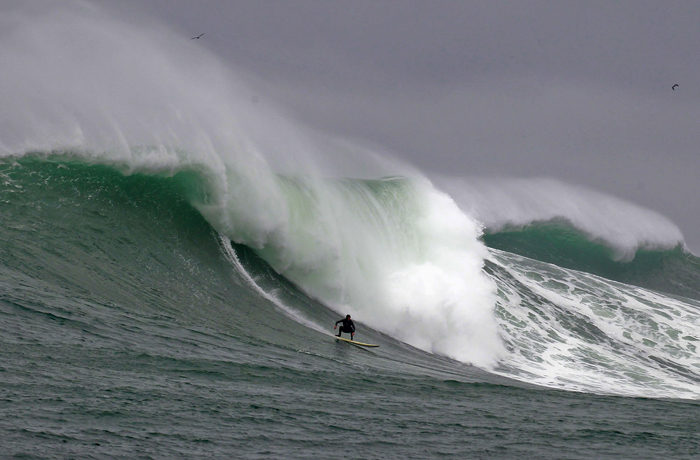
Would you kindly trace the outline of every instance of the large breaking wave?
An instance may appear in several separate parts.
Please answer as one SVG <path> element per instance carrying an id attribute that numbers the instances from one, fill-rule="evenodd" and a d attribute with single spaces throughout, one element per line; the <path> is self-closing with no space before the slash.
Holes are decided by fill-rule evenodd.
<path id="1" fill-rule="evenodd" d="M 494 365 L 502 351 L 493 314 L 495 286 L 481 271 L 485 251 L 478 223 L 461 212 L 448 196 L 438 191 L 426 179 L 357 181 L 326 178 L 355 173 L 375 176 L 387 166 L 374 155 L 312 134 L 251 102 L 248 90 L 212 56 L 182 38 L 163 30 L 147 30 L 117 22 L 100 11 L 79 6 L 34 14 L 31 30 L 14 25 L 31 22 L 7 20 L 6 43 L 0 55 L 13 69 L 2 83 L 9 102 L 1 117 L 0 141 L 6 155 L 36 150 L 112 166 L 128 173 L 169 174 L 196 174 L 200 183 L 190 200 L 217 230 L 236 242 L 253 247 L 276 270 L 337 311 L 355 313 L 369 323 L 416 346 L 484 366 Z M 345 156 L 355 156 L 353 168 Z M 394 172 L 407 168 L 395 163 Z"/>
<path id="2" fill-rule="evenodd" d="M 35 179 L 51 181 L 57 168 L 101 168 L 133 177 L 166 178 L 177 183 L 178 191 L 220 235 L 250 248 L 279 274 L 338 313 L 349 313 L 370 326 L 414 346 L 527 381 L 577 390 L 665 396 L 697 396 L 697 305 L 692 301 L 678 300 L 486 248 L 481 238 L 483 221 L 490 225 L 488 214 L 470 207 L 462 195 L 452 192 L 457 202 L 412 168 L 377 153 L 312 132 L 255 103 L 248 88 L 212 55 L 165 29 L 127 24 L 80 2 L 61 9 L 15 9 L 2 16 L 0 62 L 9 63 L 0 81 L 3 109 L 0 113 L 0 144 L 4 190 L 31 188 Z M 635 218 L 651 223 L 632 236 L 584 220 L 578 224 L 593 235 L 602 232 L 619 252 L 614 257 L 627 260 L 643 244 L 676 244 L 683 239 L 675 227 L 650 212 L 635 210 Z M 633 208 L 610 198 L 611 211 Z M 90 184 L 74 178 L 81 188 Z M 578 190 L 570 188 L 573 203 Z"/>

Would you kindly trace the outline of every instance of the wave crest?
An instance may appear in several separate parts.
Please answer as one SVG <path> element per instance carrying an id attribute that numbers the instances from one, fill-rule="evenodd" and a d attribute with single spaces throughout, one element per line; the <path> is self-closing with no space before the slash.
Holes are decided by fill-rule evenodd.
<path id="1" fill-rule="evenodd" d="M 489 179 L 479 178 L 467 180 L 444 178 L 439 182 L 455 199 L 463 210 L 483 222 L 490 232 L 495 233 L 507 228 L 521 228 L 534 223 L 562 219 L 568 222 L 591 241 L 601 243 L 610 248 L 612 259 L 620 261 L 631 261 L 639 249 L 669 249 L 680 245 L 685 247 L 683 235 L 677 226 L 661 214 L 609 195 L 582 187 L 563 183 L 553 179 L 527 179 L 507 178 Z"/>

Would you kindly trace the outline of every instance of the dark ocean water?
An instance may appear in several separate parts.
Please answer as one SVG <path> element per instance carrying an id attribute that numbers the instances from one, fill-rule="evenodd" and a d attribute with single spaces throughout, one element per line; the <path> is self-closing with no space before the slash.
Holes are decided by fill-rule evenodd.
<path id="1" fill-rule="evenodd" d="M 604 247 L 573 235 L 574 242 L 561 242 L 569 230 L 543 227 L 513 233 L 487 234 L 484 241 L 493 248 L 483 269 L 497 285 L 498 300 L 495 311 L 506 353 L 494 368 L 480 368 L 407 345 L 358 318 L 358 339 L 381 345 L 370 351 L 335 342 L 329 333 L 339 315 L 272 269 L 257 249 L 234 243 L 216 231 L 191 203 L 208 193 L 200 176 L 193 172 L 124 175 L 118 167 L 40 156 L 0 161 L 0 436 L 3 456 L 22 458 L 186 457 L 299 458 L 339 457 L 362 458 L 697 458 L 700 454 L 700 380 L 697 258 L 678 250 L 645 254 L 628 266 L 606 257 Z"/>

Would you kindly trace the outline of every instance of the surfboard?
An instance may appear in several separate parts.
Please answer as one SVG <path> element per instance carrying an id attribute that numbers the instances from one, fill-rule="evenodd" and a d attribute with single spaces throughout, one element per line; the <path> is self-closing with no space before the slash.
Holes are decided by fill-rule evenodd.
<path id="1" fill-rule="evenodd" d="M 375 344 L 370 344 L 356 341 L 336 336 L 335 335 L 335 339 L 338 341 L 342 341 L 355 345 L 363 347 L 379 347 L 379 345 Z"/>

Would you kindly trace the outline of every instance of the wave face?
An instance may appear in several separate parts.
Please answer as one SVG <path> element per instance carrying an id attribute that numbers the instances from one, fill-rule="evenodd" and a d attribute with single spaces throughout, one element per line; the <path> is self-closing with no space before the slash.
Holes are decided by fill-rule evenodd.
<path id="1" fill-rule="evenodd" d="M 234 171 L 229 171 L 230 181 L 223 183 L 211 180 L 213 173 L 203 166 L 164 173 L 179 187 L 182 198 L 195 207 L 220 234 L 251 248 L 280 274 L 339 313 L 349 312 L 378 329 L 418 348 L 486 367 L 494 366 L 503 352 L 493 311 L 495 299 L 493 282 L 481 271 L 486 248 L 478 239 L 479 227 L 459 211 L 449 197 L 431 188 L 427 182 L 404 179 L 365 180 L 324 180 L 270 175 L 259 189 Z M 9 183 L 27 183 L 37 171 L 58 166 L 83 171 L 95 167 L 116 172 L 127 168 L 84 163 L 74 151 L 66 154 L 38 155 L 11 159 L 4 170 Z"/>
<path id="2" fill-rule="evenodd" d="M 463 371 L 466 362 L 497 375 L 547 386 L 586 392 L 682 398 L 698 398 L 698 301 L 658 293 L 487 247 L 481 239 L 482 223 L 495 228 L 483 209 L 474 211 L 457 192 L 444 193 L 415 171 L 383 156 L 313 133 L 251 102 L 250 92 L 216 58 L 170 32 L 121 23 L 101 11 L 78 4 L 59 10 L 13 11 L 3 16 L 0 61 L 9 64 L 0 81 L 0 92 L 7 101 L 0 113 L 0 161 L 3 255 L 8 303 L 49 305 L 44 289 L 68 311 L 102 315 L 145 303 L 153 319 L 172 310 L 179 320 L 221 327 L 244 344 L 296 342 L 313 331 L 312 343 L 320 343 L 332 318 L 349 312 L 367 327 L 369 337 L 396 353 L 388 366 L 399 372 L 407 361 L 432 373 L 449 366 Z M 674 246 L 683 239 L 675 226 L 654 213 L 607 198 L 609 212 L 647 222 L 636 233 L 614 232 L 614 222 L 596 227 L 588 211 L 577 223 L 607 237 L 620 260 L 627 260 L 640 248 Z M 130 318 L 129 338 L 144 318 Z M 496 248 L 493 232 L 485 238 Z"/>

